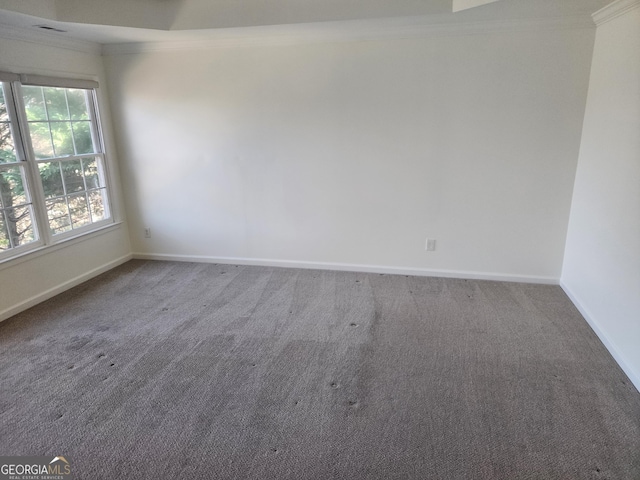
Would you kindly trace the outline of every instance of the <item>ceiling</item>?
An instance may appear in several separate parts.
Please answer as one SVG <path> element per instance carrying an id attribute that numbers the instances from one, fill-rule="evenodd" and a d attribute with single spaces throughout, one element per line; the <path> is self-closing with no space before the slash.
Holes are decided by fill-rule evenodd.
<path id="1" fill-rule="evenodd" d="M 65 32 L 47 31 L 52 34 L 104 44 L 185 40 L 214 32 L 280 25 L 286 26 L 342 22 L 380 21 L 406 19 L 426 25 L 465 24 L 497 21 L 549 19 L 586 17 L 608 4 L 612 0 L 0 0 L 0 28 L 37 29 L 42 26 L 58 29 Z"/>

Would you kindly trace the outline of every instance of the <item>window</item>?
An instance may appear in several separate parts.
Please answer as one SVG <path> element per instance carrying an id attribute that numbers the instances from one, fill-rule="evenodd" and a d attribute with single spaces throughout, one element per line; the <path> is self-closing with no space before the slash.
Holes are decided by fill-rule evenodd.
<path id="1" fill-rule="evenodd" d="M 46 245 L 53 244 L 77 235 L 95 230 L 112 222 L 107 191 L 106 161 L 96 109 L 95 82 L 58 79 L 27 75 L 18 75 L 0 73 L 0 260 Z"/>

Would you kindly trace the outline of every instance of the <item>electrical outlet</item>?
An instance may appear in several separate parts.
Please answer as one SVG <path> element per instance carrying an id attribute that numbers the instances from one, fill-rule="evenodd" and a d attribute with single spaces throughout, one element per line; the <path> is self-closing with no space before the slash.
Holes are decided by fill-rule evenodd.
<path id="1" fill-rule="evenodd" d="M 425 250 L 428 251 L 435 251 L 436 249 L 436 240 L 427 238 L 426 241 L 425 246 Z"/>
<path id="2" fill-rule="evenodd" d="M 144 229 L 144 237 L 147 238 L 151 238 L 151 229 L 147 227 L 147 228 Z"/>

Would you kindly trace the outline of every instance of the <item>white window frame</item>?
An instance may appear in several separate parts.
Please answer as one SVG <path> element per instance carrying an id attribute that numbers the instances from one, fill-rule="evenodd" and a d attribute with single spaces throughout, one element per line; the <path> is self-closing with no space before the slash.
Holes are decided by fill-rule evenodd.
<path id="1" fill-rule="evenodd" d="M 17 162 L 9 164 L 0 164 L 0 170 L 5 165 L 21 165 L 24 170 L 26 194 L 32 205 L 32 222 L 35 238 L 32 242 L 0 251 L 0 263 L 79 237 L 101 230 L 116 223 L 113 206 L 109 160 L 106 150 L 98 103 L 98 83 L 94 81 L 32 75 L 19 75 L 0 72 L 0 83 L 5 84 L 5 100 L 10 120 Z M 32 144 L 22 90 L 22 85 L 27 86 L 56 87 L 60 88 L 81 89 L 87 91 L 90 99 L 87 103 L 92 137 L 95 153 L 55 157 L 44 159 L 36 159 Z M 44 188 L 41 179 L 38 164 L 45 162 L 66 162 L 90 157 L 99 158 L 97 165 L 100 184 L 104 186 L 103 204 L 104 219 L 60 233 L 52 234 L 47 214 Z M 67 195 L 66 189 L 63 196 Z"/>

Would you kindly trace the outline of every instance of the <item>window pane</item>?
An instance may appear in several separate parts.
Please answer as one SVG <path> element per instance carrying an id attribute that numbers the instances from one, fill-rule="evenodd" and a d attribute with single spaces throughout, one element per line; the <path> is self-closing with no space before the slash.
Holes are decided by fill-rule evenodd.
<path id="1" fill-rule="evenodd" d="M 2 84 L 0 84 L 0 163 L 11 163 L 17 161 L 14 145 L 14 141 L 9 120 L 8 110 L 5 101 L 4 88 Z"/>
<path id="2" fill-rule="evenodd" d="M 0 210 L 0 251 L 6 250 L 12 247 L 11 246 L 5 220 L 4 218 L 4 214 L 2 210 Z"/>
<path id="3" fill-rule="evenodd" d="M 37 159 L 50 158 L 54 157 L 54 153 L 50 130 L 49 123 L 45 122 L 30 122 L 29 127 L 31 140 L 35 156 Z"/>
<path id="4" fill-rule="evenodd" d="M 31 206 L 24 206 L 6 210 L 6 218 L 7 222 L 6 226 L 14 246 L 23 245 L 34 241 L 34 232 L 33 228 Z"/>
<path id="5" fill-rule="evenodd" d="M 71 225 L 68 213 L 69 214 L 65 198 L 59 199 L 47 202 L 46 206 L 50 229 L 53 235 L 71 230 Z"/>
<path id="6" fill-rule="evenodd" d="M 28 121 L 46 121 L 47 119 L 43 97 L 42 87 L 26 86 L 22 86 L 23 100 Z"/>
<path id="7" fill-rule="evenodd" d="M 39 169 L 45 196 L 47 198 L 64 195 L 64 191 L 60 166 L 60 162 L 43 162 L 38 164 Z"/>
<path id="8" fill-rule="evenodd" d="M 69 197 L 69 206 L 72 223 L 73 228 L 77 228 L 91 223 L 91 218 L 87 201 L 86 194 L 82 193 L 81 194 L 71 195 Z"/>
<path id="9" fill-rule="evenodd" d="M 97 162 L 97 158 L 92 158 L 88 159 L 82 159 L 82 164 L 83 162 L 85 180 L 87 189 L 97 188 L 101 187 L 100 181 L 98 173 Z"/>
<path id="10" fill-rule="evenodd" d="M 84 190 L 84 184 L 82 168 L 80 159 L 71 161 L 62 162 L 62 171 L 67 194 Z"/>
<path id="11" fill-rule="evenodd" d="M 51 131 L 53 139 L 55 156 L 60 157 L 74 154 L 73 140 L 71 133 L 71 126 L 70 122 L 51 122 Z"/>
<path id="12" fill-rule="evenodd" d="M 0 84 L 0 121 L 3 122 L 8 122 L 9 120 L 8 112 L 6 106 L 4 90 L 4 85 Z"/>
<path id="13" fill-rule="evenodd" d="M 6 209 L 16 206 L 28 204 L 27 194 L 21 166 L 16 165 L 11 167 L 0 170 L 0 194 L 2 207 Z"/>
<path id="14" fill-rule="evenodd" d="M 89 121 L 84 121 L 80 122 L 73 122 L 72 126 L 76 150 L 76 154 L 79 155 L 89 153 L 94 153 L 93 143 L 91 135 L 91 125 Z"/>
<path id="15" fill-rule="evenodd" d="M 67 120 L 70 118 L 66 100 L 65 89 L 62 88 L 44 87 L 44 93 L 48 117 L 49 121 L 58 120 Z"/>
<path id="16" fill-rule="evenodd" d="M 11 129 L 9 122 L 0 122 L 0 163 L 12 163 L 17 161 Z M 2 109 L 3 105 L 0 104 L 0 114 L 2 113 Z"/>
<path id="17" fill-rule="evenodd" d="M 90 118 L 89 116 L 87 104 L 86 94 L 84 90 L 76 89 L 67 89 L 67 97 L 70 114 L 70 118 L 73 120 L 87 120 Z"/>
<path id="18" fill-rule="evenodd" d="M 96 222 L 104 219 L 104 198 L 103 196 L 104 192 L 104 188 L 97 191 L 93 191 L 89 193 L 89 199 L 92 221 Z"/>

